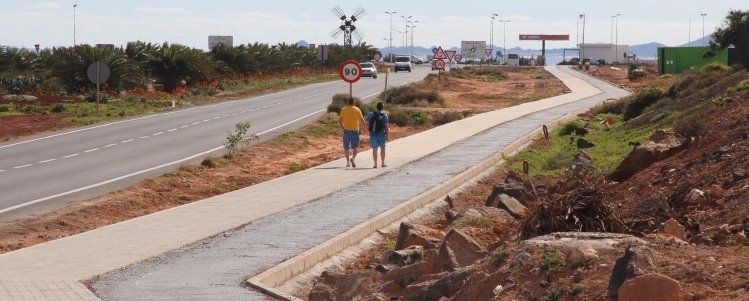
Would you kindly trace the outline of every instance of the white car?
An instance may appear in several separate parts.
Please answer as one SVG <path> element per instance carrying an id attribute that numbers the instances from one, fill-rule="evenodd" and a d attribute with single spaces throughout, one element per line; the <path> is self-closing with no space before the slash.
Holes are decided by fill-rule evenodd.
<path id="1" fill-rule="evenodd" d="M 363 62 L 365 63 L 360 63 L 360 65 L 362 69 L 362 77 L 371 77 L 374 79 L 376 79 L 378 75 L 377 74 L 378 72 L 376 67 L 373 63 L 367 62 Z"/>
<path id="2" fill-rule="evenodd" d="M 395 61 L 395 68 L 394 68 L 396 73 L 399 71 L 406 71 L 411 72 L 412 67 L 412 63 L 411 56 L 407 55 L 403 55 L 405 56 L 396 56 Z"/>

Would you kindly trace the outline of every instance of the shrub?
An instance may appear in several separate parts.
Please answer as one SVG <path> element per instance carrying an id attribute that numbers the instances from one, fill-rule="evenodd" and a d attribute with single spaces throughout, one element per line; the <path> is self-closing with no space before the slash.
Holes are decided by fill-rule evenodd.
<path id="1" fill-rule="evenodd" d="M 215 89 L 210 87 L 197 87 L 199 88 L 195 88 L 190 91 L 190 94 L 196 96 L 214 96 L 218 94 L 220 92 Z"/>
<path id="2" fill-rule="evenodd" d="M 11 94 L 18 94 L 31 92 L 36 90 L 39 85 L 40 81 L 36 76 L 32 75 L 21 75 L 17 76 L 0 76 L 0 91 L 5 91 Z"/>
<path id="3" fill-rule="evenodd" d="M 293 172 L 297 172 L 302 171 L 308 169 L 308 168 L 306 165 L 298 163 L 293 163 L 289 168 L 290 171 Z"/>
<path id="4" fill-rule="evenodd" d="M 15 108 L 14 104 L 10 103 L 6 104 L 0 104 L 0 113 L 9 113 L 14 111 L 15 109 Z"/>
<path id="5" fill-rule="evenodd" d="M 235 91 L 240 89 L 244 84 L 242 81 L 238 80 L 224 80 L 219 82 L 218 86 L 220 90 L 225 91 Z"/>
<path id="6" fill-rule="evenodd" d="M 729 89 L 728 92 L 733 93 L 745 91 L 749 90 L 749 80 L 744 80 L 740 82 L 735 86 Z"/>
<path id="7" fill-rule="evenodd" d="M 46 106 L 34 105 L 25 105 L 21 107 L 21 112 L 25 114 L 41 114 L 43 115 L 48 114 L 48 109 Z"/>
<path id="8" fill-rule="evenodd" d="M 216 163 L 212 158 L 206 158 L 202 160 L 201 165 L 209 168 L 213 168 L 216 167 L 217 164 Z"/>
<path id="9" fill-rule="evenodd" d="M 67 111 L 67 107 L 63 104 L 57 103 L 59 104 L 54 105 L 50 111 L 53 113 L 62 113 Z"/>
<path id="10" fill-rule="evenodd" d="M 555 274 L 564 270 L 564 258 L 556 253 L 545 253 L 542 257 L 537 263 L 537 267 L 548 276 Z"/>
<path id="11" fill-rule="evenodd" d="M 640 91 L 632 98 L 628 101 L 624 108 L 623 113 L 623 118 L 625 121 L 637 117 L 642 114 L 647 107 L 653 104 L 663 97 L 664 93 L 662 89 L 656 88 L 649 88 Z"/>
<path id="12" fill-rule="evenodd" d="M 85 101 L 92 103 L 96 103 L 97 101 L 97 94 L 95 90 L 90 92 L 85 95 Z M 109 100 L 108 94 L 104 93 L 99 93 L 99 102 L 102 103 L 107 103 Z"/>
<path id="13" fill-rule="evenodd" d="M 251 125 L 248 121 L 244 123 L 239 123 L 235 125 L 236 128 L 234 132 L 228 132 L 227 138 L 224 144 L 230 154 L 236 153 L 243 144 L 247 144 L 257 139 L 257 136 L 253 134 L 249 136 L 246 136 L 248 131 Z"/>
<path id="14" fill-rule="evenodd" d="M 405 110 L 398 108 L 391 108 L 390 112 L 389 113 L 389 121 L 399 126 L 406 126 L 411 125 L 413 124 L 411 119 L 409 115 L 407 114 Z"/>
<path id="15" fill-rule="evenodd" d="M 510 251 L 506 249 L 504 249 L 494 253 L 490 256 L 490 260 L 493 265 L 498 267 L 499 266 L 504 262 L 507 260 L 510 255 Z"/>
<path id="16" fill-rule="evenodd" d="M 559 132 L 560 137 L 561 136 L 565 136 L 573 134 L 573 133 L 579 136 L 584 136 L 588 134 L 588 130 L 583 127 L 585 126 L 584 122 L 577 120 L 574 121 L 571 121 L 564 124 L 561 128 Z"/>
<path id="17" fill-rule="evenodd" d="M 575 284 L 571 284 L 569 288 L 568 287 L 567 292 L 570 296 L 574 296 L 578 294 L 583 291 L 584 288 L 583 285 L 576 283 Z"/>
<path id="18" fill-rule="evenodd" d="M 427 112 L 419 110 L 407 110 L 406 113 L 412 121 L 413 124 L 418 125 L 423 125 L 428 124 L 429 120 L 429 116 L 428 116 Z"/>
<path id="19" fill-rule="evenodd" d="M 626 104 L 626 99 L 620 99 L 616 100 L 611 100 L 597 106 L 594 110 L 595 114 L 611 114 L 622 115 L 623 111 Z"/>
<path id="20" fill-rule="evenodd" d="M 437 112 L 434 117 L 432 123 L 437 126 L 442 125 L 456 121 L 465 118 L 465 117 L 462 112 L 454 111 L 450 111 L 443 113 Z"/>
<path id="21" fill-rule="evenodd" d="M 342 107 L 346 106 L 349 98 L 349 94 L 344 94 L 342 93 L 334 95 L 331 104 L 327 107 L 327 112 L 332 113 L 339 113 Z M 361 110 L 363 115 L 367 115 L 371 111 L 370 106 L 362 102 L 361 99 L 355 97 L 355 106 Z"/>
<path id="22" fill-rule="evenodd" d="M 683 137 L 699 137 L 704 134 L 705 130 L 704 124 L 705 122 L 701 114 L 694 112 L 692 113 L 685 113 L 679 118 L 675 121 L 674 128 L 675 132 Z"/>
<path id="23" fill-rule="evenodd" d="M 431 104 L 435 104 L 445 108 L 446 104 L 446 101 L 440 94 L 435 91 L 420 90 L 412 85 L 405 86 L 392 88 L 382 93 L 379 97 L 386 103 L 400 105 L 410 105 L 420 100 L 424 100 Z"/>

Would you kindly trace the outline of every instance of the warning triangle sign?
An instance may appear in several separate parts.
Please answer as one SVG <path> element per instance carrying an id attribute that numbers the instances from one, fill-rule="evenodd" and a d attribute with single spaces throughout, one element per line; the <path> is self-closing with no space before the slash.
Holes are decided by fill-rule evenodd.
<path id="1" fill-rule="evenodd" d="M 435 60 L 443 60 L 448 59 L 448 57 L 444 50 L 443 50 L 441 46 L 440 46 L 435 54 L 433 58 Z"/>
<path id="2" fill-rule="evenodd" d="M 448 58 L 448 61 L 452 61 L 457 52 L 458 51 L 451 50 L 447 50 L 449 51 L 445 51 L 446 54 Z"/>

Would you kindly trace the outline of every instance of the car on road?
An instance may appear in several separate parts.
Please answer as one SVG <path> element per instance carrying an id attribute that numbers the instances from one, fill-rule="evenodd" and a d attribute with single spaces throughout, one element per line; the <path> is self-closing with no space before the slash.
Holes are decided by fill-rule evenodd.
<path id="1" fill-rule="evenodd" d="M 414 63 L 420 65 L 425 63 L 425 60 L 423 58 L 419 58 L 417 57 L 413 59 Z"/>
<path id="2" fill-rule="evenodd" d="M 394 68 L 396 73 L 399 71 L 406 71 L 411 72 L 412 66 L 412 61 L 411 56 L 407 55 L 402 55 L 400 56 L 396 56 L 395 61 L 395 68 Z"/>
<path id="3" fill-rule="evenodd" d="M 360 63 L 360 65 L 362 69 L 362 77 L 371 77 L 374 79 L 376 79 L 378 75 L 377 74 L 378 72 L 376 67 L 373 63 L 369 62 L 362 62 L 364 63 Z"/>

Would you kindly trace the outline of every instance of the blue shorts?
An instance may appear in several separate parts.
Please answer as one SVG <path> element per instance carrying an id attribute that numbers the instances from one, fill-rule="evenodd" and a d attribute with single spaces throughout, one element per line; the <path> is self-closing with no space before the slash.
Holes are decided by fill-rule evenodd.
<path id="1" fill-rule="evenodd" d="M 370 134 L 370 144 L 372 148 L 379 148 L 377 147 L 386 148 L 387 134 L 383 132 L 384 133 L 374 134 Z"/>
<path id="2" fill-rule="evenodd" d="M 359 131 L 356 131 L 344 130 L 343 137 L 343 148 L 347 150 L 352 148 L 354 149 L 358 149 L 360 144 L 360 136 Z"/>

